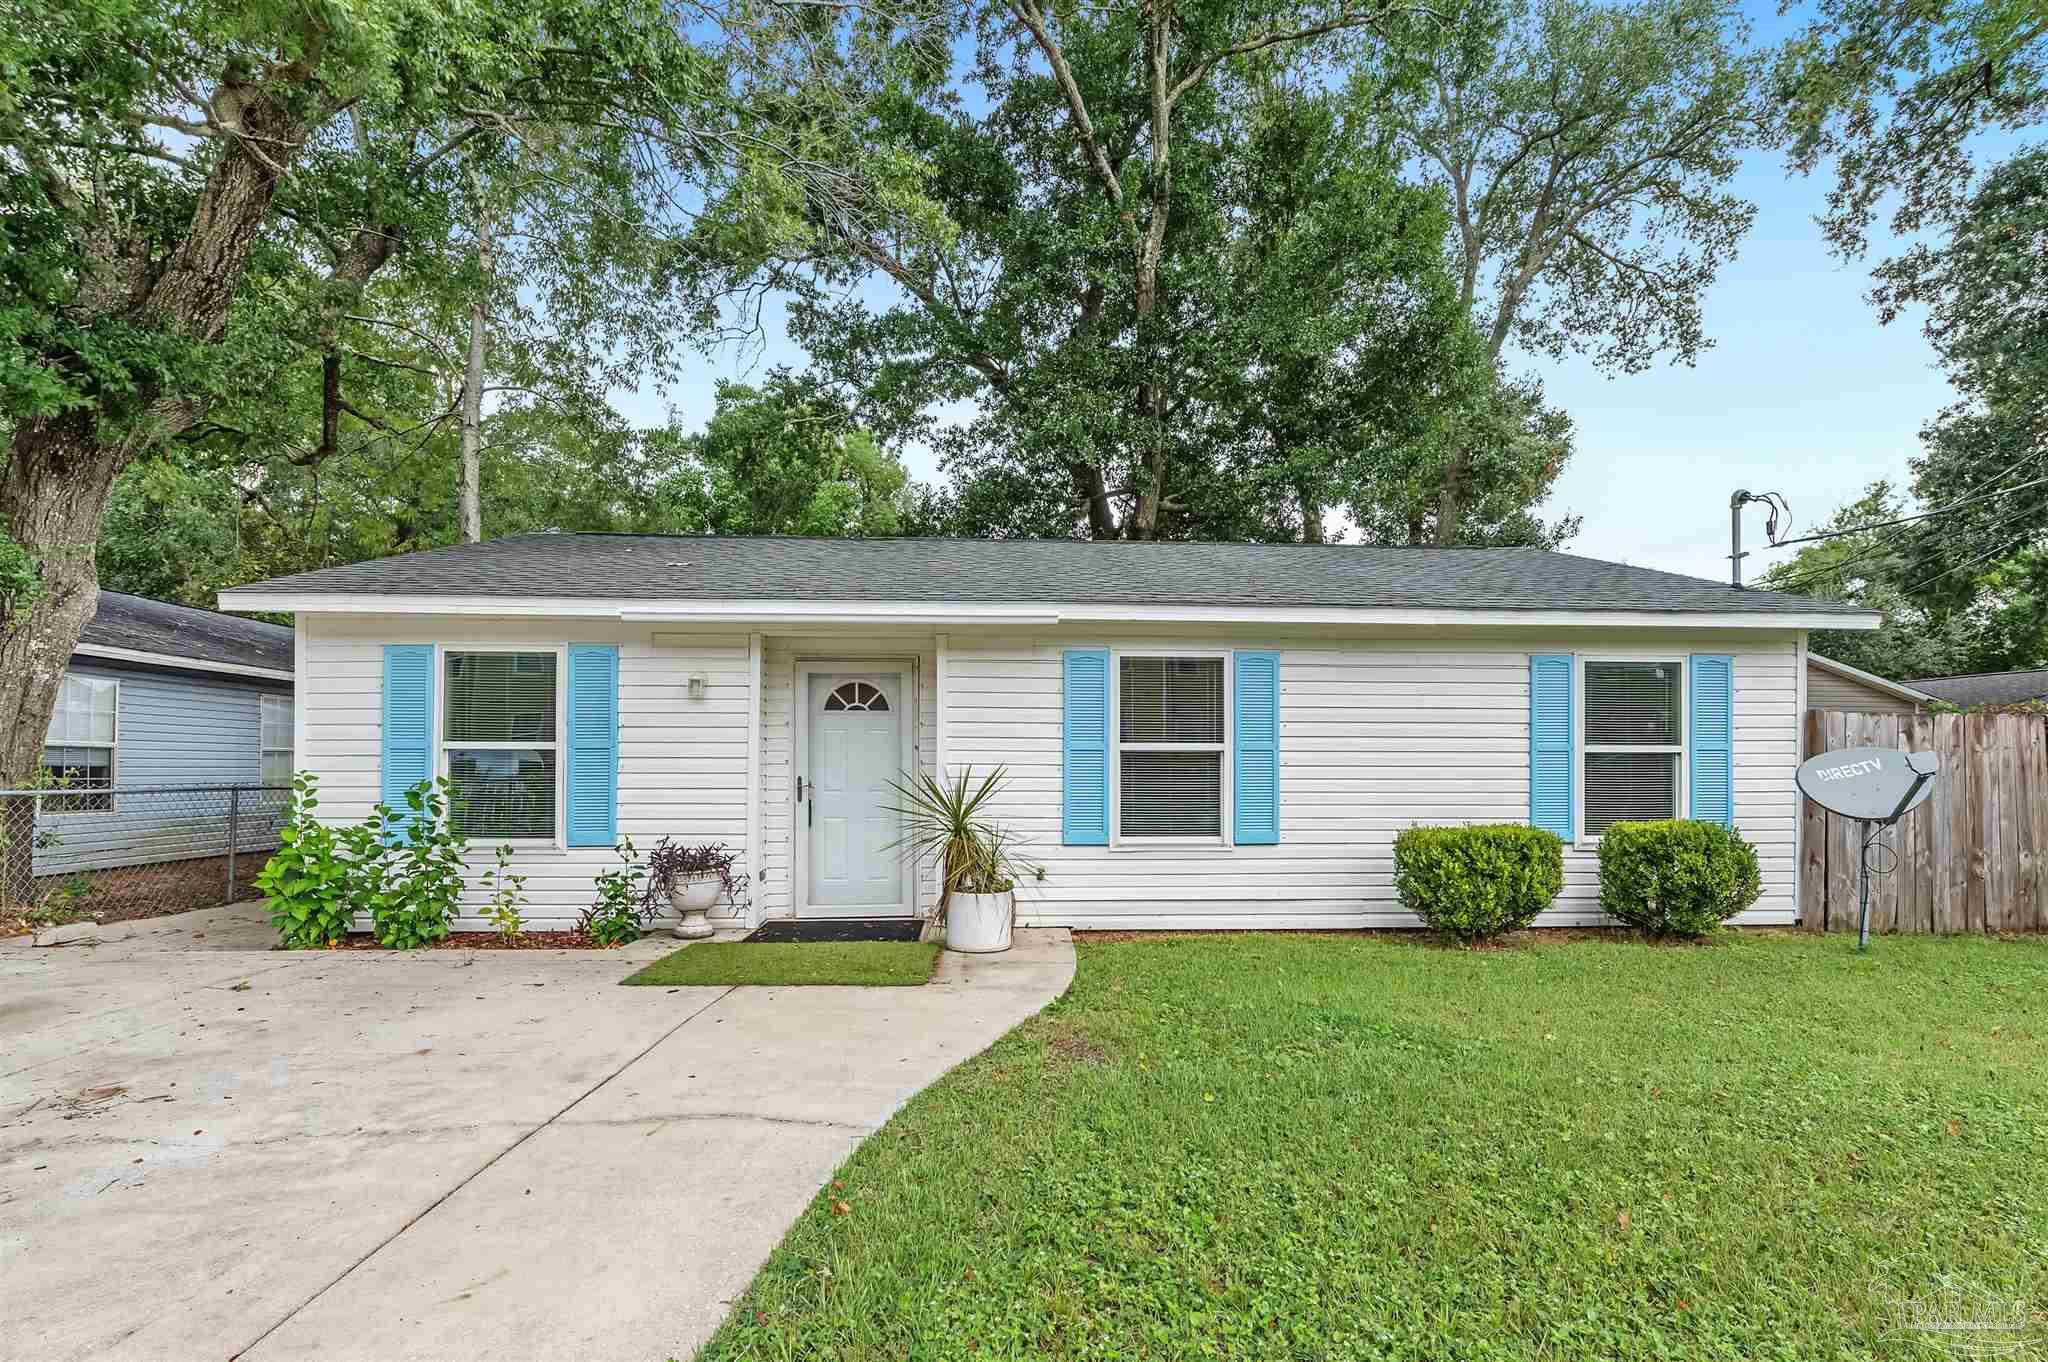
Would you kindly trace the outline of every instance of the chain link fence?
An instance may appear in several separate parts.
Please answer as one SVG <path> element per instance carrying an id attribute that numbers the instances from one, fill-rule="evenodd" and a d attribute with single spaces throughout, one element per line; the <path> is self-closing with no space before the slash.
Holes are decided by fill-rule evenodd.
<path id="1" fill-rule="evenodd" d="M 290 793 L 289 786 L 231 785 L 137 787 L 115 786 L 0 791 L 0 929 L 86 920 L 108 922 L 144 918 L 255 898 L 253 880 L 277 845 Z"/>

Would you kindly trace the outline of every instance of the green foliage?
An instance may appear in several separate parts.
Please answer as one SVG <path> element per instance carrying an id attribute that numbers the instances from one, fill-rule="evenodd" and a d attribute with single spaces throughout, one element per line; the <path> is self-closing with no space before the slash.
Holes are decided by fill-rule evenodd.
<path id="1" fill-rule="evenodd" d="M 406 792 L 407 815 L 401 817 L 381 801 L 361 823 L 333 829 L 316 818 L 317 780 L 310 772 L 297 773 L 279 848 L 256 878 L 282 942 L 288 948 L 324 946 L 343 939 L 355 914 L 368 914 L 377 942 L 391 949 L 416 949 L 446 936 L 458 909 L 463 883 L 465 841 L 446 819 L 447 781 L 422 781 Z"/>
<path id="2" fill-rule="evenodd" d="M 629 944 L 642 936 L 653 912 L 641 885 L 646 871 L 637 863 L 637 854 L 630 837 L 624 837 L 615 851 L 620 864 L 600 871 L 594 876 L 597 898 L 579 917 L 578 928 L 593 944 L 606 948 Z"/>
<path id="3" fill-rule="evenodd" d="M 1709 950 L 1535 932 L 1528 948 L 1476 958 L 1382 935 L 1221 933 L 1077 939 L 1077 973 L 1064 996 L 916 1095 L 852 1152 L 735 1301 L 699 1361 L 986 1357 L 1451 1362 L 1955 1362 L 1954 1335 L 1920 1335 L 1898 1325 L 1921 1302 L 1938 1312 L 1946 1288 L 2038 1312 L 2048 1195 L 2037 1134 L 2048 1125 L 2048 939 L 1899 938 L 1873 961 L 1833 937 L 1733 931 Z"/>
<path id="4" fill-rule="evenodd" d="M 1395 887 L 1402 903 L 1433 929 L 1463 941 L 1490 939 L 1528 926 L 1554 899 L 1563 886 L 1562 840 L 1547 830 L 1518 824 L 1410 828 L 1397 835 L 1394 845 Z"/>
<path id="5" fill-rule="evenodd" d="M 496 849 L 494 866 L 482 875 L 482 887 L 488 892 L 488 902 L 482 914 L 502 936 L 513 940 L 522 934 L 524 925 L 523 907 L 528 903 L 523 889 L 528 877 L 509 871 L 515 853 L 510 845 L 501 845 Z"/>
<path id="6" fill-rule="evenodd" d="M 243 501 L 227 470 L 212 467 L 180 451 L 134 463 L 116 479 L 104 517 L 96 556 L 100 585 L 106 589 L 211 609 L 221 589 L 243 583 L 252 577 L 242 558 Z"/>
<path id="7" fill-rule="evenodd" d="M 890 787 L 898 801 L 888 807 L 903 819 L 903 835 L 886 849 L 906 849 L 914 865 L 933 865 L 942 891 L 933 917 L 942 922 L 953 894 L 997 894 L 1011 891 L 1019 877 L 1044 878 L 1044 870 L 1016 850 L 1016 839 L 986 812 L 1007 782 L 1007 768 L 997 765 L 977 783 L 971 766 L 962 768 L 949 783 L 921 770 L 907 783 L 891 780 Z"/>
<path id="8" fill-rule="evenodd" d="M 317 778 L 308 771 L 294 775 L 277 849 L 254 880 L 255 887 L 264 894 L 269 917 L 285 949 L 326 947 L 345 938 L 357 907 L 350 861 L 338 854 L 340 847 L 335 831 L 317 818 Z"/>
<path id="9" fill-rule="evenodd" d="M 736 535 L 887 536 L 901 530 L 909 478 L 898 457 L 880 448 L 872 433 L 860 427 L 850 410 L 816 379 L 777 369 L 758 387 L 720 382 L 714 413 L 704 432 L 684 437 L 670 431 L 649 433 L 661 461 L 676 468 L 652 488 L 653 514 L 660 523 L 680 531 Z"/>
<path id="10" fill-rule="evenodd" d="M 42 592 L 42 584 L 34 557 L 0 528 L 0 635 L 23 625 Z"/>
<path id="11" fill-rule="evenodd" d="M 1735 831 L 1714 822 L 1674 819 L 1611 824 L 1602 834 L 1599 849 L 1601 907 L 1606 913 L 1625 923 L 1656 935 L 1701 937 L 1754 903 L 1762 892 L 1757 851 Z"/>
<path id="12" fill-rule="evenodd" d="M 395 949 L 417 949 L 445 937 L 459 910 L 467 842 L 446 815 L 451 786 L 445 779 L 423 781 L 405 791 L 406 813 L 396 820 L 389 809 L 379 805 L 376 815 L 387 834 L 396 822 L 397 832 L 386 853 L 382 888 L 369 905 L 373 932 L 382 946 Z"/>

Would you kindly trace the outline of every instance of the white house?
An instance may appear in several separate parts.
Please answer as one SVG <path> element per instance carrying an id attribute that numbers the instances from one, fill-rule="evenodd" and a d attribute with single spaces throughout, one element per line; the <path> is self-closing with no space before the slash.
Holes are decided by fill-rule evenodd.
<path id="1" fill-rule="evenodd" d="M 1391 840 L 1408 825 L 1530 820 L 1567 838 L 1567 885 L 1545 924 L 1598 923 L 1596 849 L 1602 828 L 1616 819 L 1683 815 L 1732 821 L 1760 850 L 1765 892 L 1746 922 L 1794 920 L 1799 742 L 1809 628 L 1875 628 L 1879 617 L 1861 609 L 1537 550 L 1050 541 L 835 540 L 543 534 L 304 573 L 222 593 L 225 608 L 295 613 L 298 764 L 320 777 L 325 815 L 349 821 L 431 772 L 456 783 L 480 864 L 497 843 L 514 844 L 539 925 L 567 925 L 587 903 L 618 836 L 723 841 L 744 851 L 749 917 L 918 914 L 932 897 L 894 854 L 889 782 L 908 770 L 1007 769 L 999 813 L 1047 873 L 1020 888 L 1021 921 L 1101 928 L 1371 927 L 1412 924 L 1392 891 Z"/>

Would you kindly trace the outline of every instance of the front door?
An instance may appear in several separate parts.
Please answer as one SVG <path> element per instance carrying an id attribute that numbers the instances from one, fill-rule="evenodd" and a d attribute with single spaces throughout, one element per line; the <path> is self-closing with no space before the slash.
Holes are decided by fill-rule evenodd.
<path id="1" fill-rule="evenodd" d="M 903 676 L 892 673 L 814 673 L 809 676 L 807 739 L 799 817 L 807 849 L 807 901 L 804 912 L 810 916 L 897 916 L 911 913 L 905 894 L 905 852 L 894 844 L 902 834 L 901 817 L 889 809 L 898 799 L 891 787 L 903 768 L 905 689 Z"/>

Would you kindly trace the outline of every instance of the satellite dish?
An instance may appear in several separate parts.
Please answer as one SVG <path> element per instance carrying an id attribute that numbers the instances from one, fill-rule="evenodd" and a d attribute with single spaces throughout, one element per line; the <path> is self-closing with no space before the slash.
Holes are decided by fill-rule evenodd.
<path id="1" fill-rule="evenodd" d="M 1891 823 L 1925 800 L 1933 789 L 1932 778 L 1939 768 L 1936 754 L 1930 752 L 1908 753 L 1896 749 L 1864 747 L 1827 752 L 1808 759 L 1798 769 L 1796 779 L 1802 793 L 1827 810 L 1846 817 L 1871 822 Z"/>

